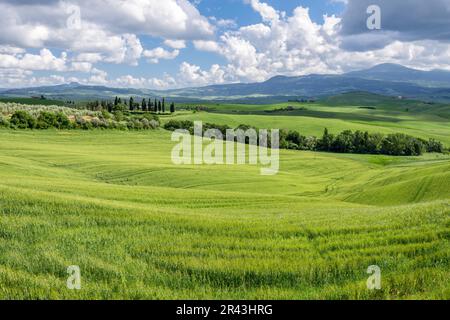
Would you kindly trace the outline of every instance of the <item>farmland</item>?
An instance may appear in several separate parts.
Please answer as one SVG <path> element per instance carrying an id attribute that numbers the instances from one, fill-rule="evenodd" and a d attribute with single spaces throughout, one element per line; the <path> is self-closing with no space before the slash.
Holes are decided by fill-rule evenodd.
<path id="1" fill-rule="evenodd" d="M 444 155 L 429 154 L 416 158 L 397 158 L 382 156 L 345 155 L 290 151 L 281 151 L 281 173 L 272 177 L 260 177 L 258 168 L 253 166 L 174 166 L 170 160 L 171 142 L 169 133 L 162 130 L 149 132 L 87 131 L 22 131 L 0 130 L 0 214 L 0 298 L 35 299 L 93 298 L 116 299 L 189 299 L 211 298 L 262 299 L 361 299 L 450 298 L 449 198 L 450 158 Z M 382 267 L 384 287 L 379 291 L 367 291 L 367 267 L 374 264 Z M 82 272 L 82 291 L 72 291 L 66 287 L 68 265 L 79 265 Z"/>
<path id="2" fill-rule="evenodd" d="M 0 0 L 0 283 L 0 303 L 10 301 L 110 301 L 123 311 L 122 301 L 144 301 L 150 316 L 162 313 L 177 318 L 248 318 L 300 314 L 310 306 L 318 311 L 335 309 L 303 301 L 379 301 L 428 300 L 450 301 L 450 19 L 450 0 L 411 1 L 304 0 L 288 1 L 262 0 L 130 0 L 51 0 L 18 1 Z"/>
<path id="3" fill-rule="evenodd" d="M 178 113 L 177 118 L 181 120 L 198 120 L 218 124 L 226 124 L 233 127 L 242 124 L 246 124 L 261 128 L 276 128 L 296 130 L 303 134 L 320 136 L 326 126 L 333 134 L 346 130 L 357 130 L 382 133 L 387 134 L 399 132 L 426 139 L 433 138 L 442 141 L 445 145 L 450 145 L 450 105 L 428 104 L 423 102 L 410 100 L 398 100 L 393 98 L 363 93 L 353 93 L 329 98 L 323 101 L 312 103 L 299 103 L 295 102 L 271 105 L 205 104 L 209 112 L 185 113 Z M 292 111 L 281 110 L 292 106 Z"/>

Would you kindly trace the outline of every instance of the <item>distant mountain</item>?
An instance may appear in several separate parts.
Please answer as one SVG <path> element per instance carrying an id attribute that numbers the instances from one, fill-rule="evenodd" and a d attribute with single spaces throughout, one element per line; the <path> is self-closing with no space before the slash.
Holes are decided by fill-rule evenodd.
<path id="1" fill-rule="evenodd" d="M 426 95 L 430 93 L 429 89 L 418 85 L 405 82 L 391 82 L 353 77 L 345 75 L 310 75 L 299 77 L 276 77 L 262 83 L 240 84 L 220 85 L 197 88 L 191 88 L 178 90 L 166 91 L 170 95 L 192 96 L 204 98 L 225 97 L 236 98 L 254 96 L 285 96 L 314 97 L 332 95 L 345 92 L 358 91 L 365 91 L 379 94 L 390 95 Z"/>
<path id="2" fill-rule="evenodd" d="M 375 80 L 416 83 L 423 86 L 432 87 L 441 87 L 450 86 L 450 72 L 440 70 L 424 71 L 408 68 L 401 65 L 393 64 L 381 64 L 369 69 L 348 73 L 345 75 L 352 77 Z"/>
<path id="3" fill-rule="evenodd" d="M 120 88 L 111 88 L 103 86 L 88 86 L 73 82 L 72 83 L 53 86 L 48 86 L 28 88 L 6 89 L 0 90 L 0 96 L 19 97 L 24 97 L 39 96 L 43 95 L 47 98 L 65 100 L 81 100 L 104 99 L 109 99 L 116 96 L 141 96 L 156 95 L 156 91 L 138 89 Z"/>
<path id="4" fill-rule="evenodd" d="M 421 71 L 394 64 L 382 64 L 366 70 L 357 71 L 339 75 L 311 75 L 295 77 L 277 76 L 261 83 L 246 83 L 217 85 L 195 88 L 189 88 L 161 91 L 142 89 L 110 88 L 102 86 L 87 86 L 76 83 L 44 87 L 0 90 L 0 96 L 25 97 L 44 95 L 50 99 L 75 100 L 110 99 L 116 96 L 124 97 L 133 96 L 138 98 L 145 97 L 166 97 L 176 101 L 190 102 L 215 101 L 251 102 L 258 103 L 272 102 L 303 98 L 320 98 L 349 92 L 362 91 L 377 94 L 392 96 L 398 96 L 433 101 L 450 102 L 450 72 L 438 70 L 428 71 Z"/>

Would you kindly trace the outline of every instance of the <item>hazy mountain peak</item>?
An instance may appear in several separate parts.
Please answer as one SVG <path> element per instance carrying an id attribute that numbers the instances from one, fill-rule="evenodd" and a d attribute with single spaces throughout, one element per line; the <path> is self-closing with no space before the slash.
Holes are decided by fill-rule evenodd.
<path id="1" fill-rule="evenodd" d="M 413 71 L 417 71 L 417 70 L 406 67 L 402 65 L 390 63 L 386 63 L 382 64 L 376 65 L 371 68 L 367 69 L 366 71 L 386 72 L 394 72 Z"/>

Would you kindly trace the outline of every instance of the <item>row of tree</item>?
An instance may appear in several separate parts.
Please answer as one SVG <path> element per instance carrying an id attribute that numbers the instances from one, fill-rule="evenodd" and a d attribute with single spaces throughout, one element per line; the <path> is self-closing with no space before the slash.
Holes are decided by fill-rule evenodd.
<path id="1" fill-rule="evenodd" d="M 123 99 L 119 97 L 115 97 L 114 102 L 110 101 L 96 101 L 88 102 L 86 106 L 88 110 L 97 111 L 108 111 L 109 113 L 122 112 L 130 111 L 131 112 L 137 111 L 159 113 L 166 113 L 166 102 L 164 97 L 162 100 L 153 99 L 155 100 L 143 98 L 141 102 L 136 102 L 132 96 L 128 99 Z M 169 106 L 170 113 L 174 113 L 176 107 L 173 101 Z"/>
<path id="2" fill-rule="evenodd" d="M 421 155 L 425 152 L 435 152 L 442 153 L 445 151 L 442 143 L 433 139 L 426 140 L 399 133 L 384 135 L 380 133 L 371 133 L 367 132 L 346 130 L 336 135 L 330 134 L 327 128 L 325 129 L 322 138 L 308 137 L 302 135 L 296 131 L 282 132 L 280 142 L 286 149 L 290 149 L 345 153 L 368 154 L 381 154 L 399 156 L 416 156 Z"/>
<path id="3" fill-rule="evenodd" d="M 341 153 L 370 154 L 381 154 L 399 156 L 416 156 L 421 155 L 425 152 L 434 152 L 441 153 L 445 152 L 444 145 L 440 142 L 433 139 L 426 140 L 399 133 L 384 135 L 380 133 L 371 133 L 367 132 L 346 130 L 336 135 L 329 133 L 328 129 L 325 129 L 321 139 L 314 136 L 305 136 L 296 131 L 281 130 L 279 145 L 281 149 L 330 152 Z M 183 121 L 171 120 L 165 124 L 164 128 L 168 130 L 184 129 L 193 134 L 194 130 L 194 123 L 191 121 Z M 218 129 L 225 138 L 227 129 L 233 129 L 225 125 L 219 125 L 207 123 L 203 125 L 203 131 L 210 129 Z M 241 125 L 233 130 L 239 129 L 245 131 L 251 129 L 258 130 L 248 125 Z M 270 140 L 267 144 L 271 145 Z"/>
<path id="4" fill-rule="evenodd" d="M 132 96 L 127 102 L 126 98 L 122 103 L 121 97 L 116 97 L 114 103 L 115 108 L 120 105 L 128 105 L 130 111 L 141 111 L 145 112 L 164 113 L 166 112 L 166 102 L 164 97 L 162 100 L 152 99 L 148 99 L 143 98 L 140 103 L 136 102 Z M 175 113 L 175 105 L 173 101 L 169 108 L 170 113 Z"/>

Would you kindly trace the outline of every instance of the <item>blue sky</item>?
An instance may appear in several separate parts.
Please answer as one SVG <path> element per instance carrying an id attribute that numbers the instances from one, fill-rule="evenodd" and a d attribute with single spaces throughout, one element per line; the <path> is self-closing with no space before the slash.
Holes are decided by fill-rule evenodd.
<path id="1" fill-rule="evenodd" d="M 138 67 L 131 67 L 131 72 L 135 75 L 141 77 L 145 77 L 149 75 L 154 75 L 160 77 L 165 73 L 176 73 L 179 66 L 184 60 L 199 66 L 203 69 L 208 69 L 212 64 L 217 63 L 222 64 L 226 63 L 226 59 L 218 54 L 200 51 L 196 50 L 192 44 L 188 44 L 186 49 L 183 50 L 178 57 L 173 60 L 162 60 L 160 63 L 153 65 L 146 64 L 144 58 Z M 215 17 L 218 19 L 230 20 L 234 21 L 237 25 L 227 29 L 237 29 L 243 26 L 259 23 L 261 19 L 258 13 L 242 0 L 203 0 L 196 6 L 200 12 L 207 17 Z M 345 7 L 342 3 L 329 1 L 307 0 L 278 0 L 274 1 L 265 1 L 278 10 L 290 13 L 298 6 L 304 6 L 310 9 L 311 18 L 318 23 L 323 23 L 323 15 L 327 13 L 337 15 L 341 14 Z M 101 68 L 108 69 L 110 75 L 119 77 L 130 72 L 130 66 L 125 65 L 119 66 L 100 65 Z M 152 48 L 163 44 L 164 39 L 139 35 L 144 47 Z"/>
<path id="2" fill-rule="evenodd" d="M 0 8 L 0 87 L 14 87 L 58 84 L 76 81 L 81 83 L 125 87 L 142 87 L 160 89 L 238 82 L 252 82 L 263 81 L 276 75 L 296 76 L 314 73 L 332 74 L 367 68 L 380 63 L 397 63 L 420 69 L 450 69 L 450 3 L 446 0 L 371 0 L 144 0 L 47 0 L 25 1 L 1 0 Z M 366 22 L 368 18 L 367 8 L 374 4 L 379 6 L 382 30 L 368 30 Z"/>

